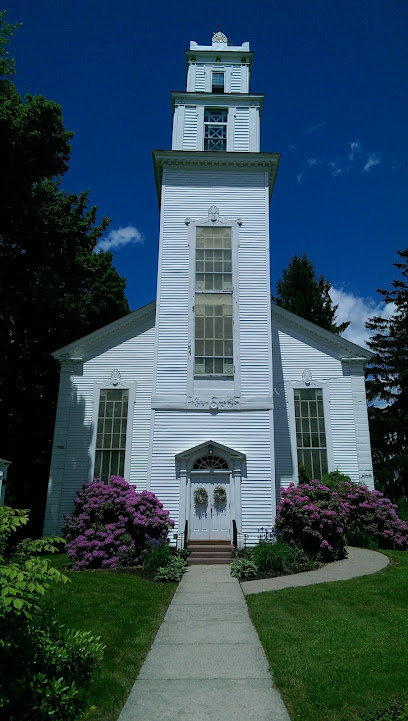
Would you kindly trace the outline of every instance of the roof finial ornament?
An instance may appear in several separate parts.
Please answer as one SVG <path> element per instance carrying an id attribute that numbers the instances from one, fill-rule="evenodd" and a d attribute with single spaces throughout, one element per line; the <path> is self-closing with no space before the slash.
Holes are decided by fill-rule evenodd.
<path id="1" fill-rule="evenodd" d="M 228 40 L 225 34 L 221 32 L 220 27 L 220 23 L 218 23 L 218 31 L 213 33 L 212 39 L 212 43 L 213 45 L 219 43 L 228 43 Z"/>

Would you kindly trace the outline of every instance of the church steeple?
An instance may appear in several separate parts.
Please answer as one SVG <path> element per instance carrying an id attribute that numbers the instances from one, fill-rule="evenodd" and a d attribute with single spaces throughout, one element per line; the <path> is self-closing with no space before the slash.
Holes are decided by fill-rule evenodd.
<path id="1" fill-rule="evenodd" d="M 186 69 L 186 92 L 172 92 L 172 99 L 174 115 L 172 149 L 220 152 L 259 152 L 260 148 L 259 127 L 263 101 L 263 95 L 249 94 L 249 85 L 253 58 L 248 41 L 239 46 L 230 45 L 225 34 L 219 31 L 213 34 L 211 46 L 199 45 L 191 40 L 189 50 L 185 51 Z"/>

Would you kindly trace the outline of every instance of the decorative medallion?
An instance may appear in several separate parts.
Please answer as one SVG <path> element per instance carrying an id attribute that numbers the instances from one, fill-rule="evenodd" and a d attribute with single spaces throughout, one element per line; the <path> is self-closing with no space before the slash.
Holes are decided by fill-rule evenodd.
<path id="1" fill-rule="evenodd" d="M 311 384 L 312 380 L 312 373 L 309 368 L 305 368 L 302 374 L 302 379 L 305 385 L 308 386 Z"/>
<path id="2" fill-rule="evenodd" d="M 214 502 L 217 503 L 221 504 L 226 502 L 227 497 L 225 488 L 222 486 L 216 486 L 214 489 Z"/>
<path id="3" fill-rule="evenodd" d="M 116 386 L 120 384 L 121 382 L 121 375 L 118 369 L 114 369 L 111 374 L 110 379 L 110 383 L 111 385 Z"/>
<path id="4" fill-rule="evenodd" d="M 209 208 L 208 213 L 208 220 L 214 223 L 218 221 L 219 217 L 219 212 L 218 208 L 214 205 Z"/>
<path id="5" fill-rule="evenodd" d="M 208 502 L 208 494 L 205 488 L 203 487 L 198 487 L 194 492 L 194 499 L 197 504 L 204 504 Z"/>

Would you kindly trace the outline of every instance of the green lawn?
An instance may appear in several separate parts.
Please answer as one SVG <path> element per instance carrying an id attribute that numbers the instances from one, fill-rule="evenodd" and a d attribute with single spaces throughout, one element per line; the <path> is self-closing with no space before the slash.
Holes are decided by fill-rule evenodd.
<path id="1" fill-rule="evenodd" d="M 368 710 L 382 707 L 397 697 L 408 698 L 408 552 L 387 552 L 392 564 L 380 573 L 345 582 L 331 583 L 248 596 L 247 601 L 251 617 L 256 627 L 270 663 L 275 682 L 281 692 L 293 721 L 355 721 L 363 719 Z"/>
<path id="2" fill-rule="evenodd" d="M 89 709 L 83 717 L 84 721 L 116 721 L 174 593 L 177 584 L 162 584 L 152 582 L 138 576 L 108 572 L 82 572 L 66 572 L 72 583 L 60 584 L 47 596 L 47 603 L 53 607 L 58 618 L 67 627 L 83 630 L 90 630 L 93 635 L 100 636 L 107 648 L 99 670 L 95 672 L 89 694 Z M 66 556 L 54 557 L 48 558 L 58 569 L 66 563 Z"/>

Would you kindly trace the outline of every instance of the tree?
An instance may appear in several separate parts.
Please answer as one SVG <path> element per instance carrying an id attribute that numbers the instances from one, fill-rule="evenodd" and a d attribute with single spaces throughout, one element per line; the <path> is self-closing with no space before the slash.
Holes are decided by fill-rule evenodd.
<path id="1" fill-rule="evenodd" d="M 408 283 L 408 249 L 398 252 L 401 261 L 394 264 L 401 273 L 402 277 L 392 281 L 392 287 L 390 291 L 378 289 L 385 303 L 395 303 L 395 311 L 391 318 L 385 319 L 377 316 L 370 319 L 365 326 L 375 333 L 368 344 L 374 355 L 367 369 L 367 387 L 369 403 L 369 415 L 375 479 L 378 485 L 385 494 L 395 500 L 408 495 Z"/>
<path id="2" fill-rule="evenodd" d="M 61 106 L 40 96 L 20 96 L 12 80 L 14 67 L 5 50 L 15 28 L 6 23 L 2 12 L 0 18 L 0 69 L 4 75 L 0 78 L 0 163 L 2 183 L 0 198 L 0 286 L 2 290 L 0 305 L 0 456 L 12 461 L 7 479 L 12 482 L 8 495 L 9 503 L 35 510 L 30 516 L 38 522 L 34 531 L 40 531 L 46 490 L 58 383 L 58 368 L 50 353 L 58 348 L 130 312 L 124 293 L 126 282 L 112 266 L 112 253 L 95 250 L 97 242 L 110 222 L 105 216 L 96 224 L 97 206 L 88 208 L 88 193 L 68 194 L 61 187 L 61 177 L 68 170 L 71 148 L 69 141 L 74 134 L 64 129 Z"/>
<path id="3" fill-rule="evenodd" d="M 282 277 L 277 283 L 276 289 L 277 295 L 272 300 L 282 307 L 336 334 L 342 333 L 348 326 L 348 322 L 337 325 L 334 320 L 338 305 L 333 306 L 329 292 L 332 285 L 323 276 L 317 277 L 316 268 L 304 253 L 303 256 L 294 255 L 287 268 L 282 270 Z"/>

